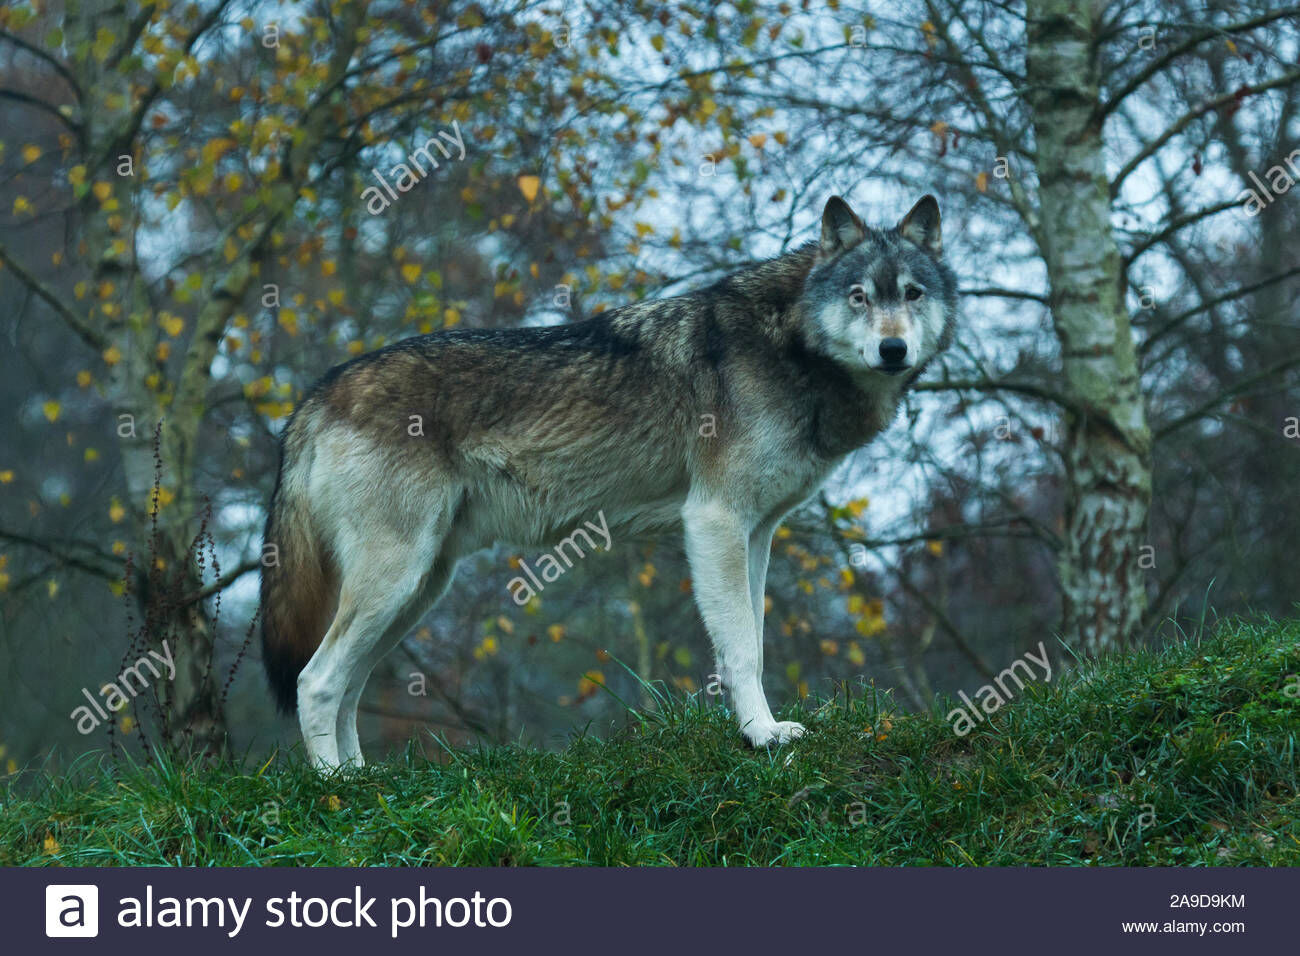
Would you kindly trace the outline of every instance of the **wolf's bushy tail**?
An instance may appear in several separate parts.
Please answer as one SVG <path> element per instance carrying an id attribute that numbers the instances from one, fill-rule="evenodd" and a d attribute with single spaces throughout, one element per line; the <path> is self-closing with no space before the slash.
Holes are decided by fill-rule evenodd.
<path id="1" fill-rule="evenodd" d="M 308 466 L 290 439 L 291 422 L 282 443 L 279 469 L 267 517 L 264 539 L 261 579 L 262 635 L 263 661 L 274 698 L 281 713 L 294 712 L 297 702 L 297 678 L 320 644 L 329 624 L 334 608 L 334 575 L 329 557 L 318 534 L 305 492 L 305 471 Z"/>

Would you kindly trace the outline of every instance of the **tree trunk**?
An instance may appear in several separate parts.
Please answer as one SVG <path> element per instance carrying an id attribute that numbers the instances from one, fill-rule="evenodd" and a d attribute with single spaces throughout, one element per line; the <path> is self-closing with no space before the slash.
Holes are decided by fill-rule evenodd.
<path id="1" fill-rule="evenodd" d="M 226 725 L 221 705 L 222 681 L 214 666 L 216 627 L 201 602 L 177 607 L 178 600 L 206 584 L 192 544 L 203 510 L 197 482 L 197 449 L 205 416 L 212 364 L 231 317 L 253 289 L 263 254 L 278 224 L 292 208 L 334 118 L 325 101 L 319 102 L 300 121 L 300 137 L 286 153 L 279 180 L 271 185 L 261 216 L 246 233 L 232 230 L 214 239 L 212 249 L 225 250 L 224 238 L 239 239 L 232 258 L 216 253 L 197 267 L 205 278 L 204 296 L 185 344 L 183 362 L 167 361 L 156 352 L 162 338 L 147 282 L 131 252 L 130 227 L 142 200 L 139 135 L 144 106 L 160 95 L 161 87 L 135 96 L 118 69 L 88 54 L 74 61 L 78 85 L 92 101 L 85 105 L 84 153 L 87 182 L 107 183 L 111 204 L 87 193 L 82 199 L 84 244 L 93 263 L 94 288 L 111 286 L 112 313 L 100 305 L 90 318 L 94 346 L 114 355 L 103 384 L 117 420 L 128 510 L 136 528 L 150 529 L 155 479 L 165 491 L 150 548 L 137 548 L 135 594 L 146 633 L 129 636 L 128 658 L 168 641 L 176 666 L 175 679 L 157 689 L 165 746 L 211 754 L 224 749 Z M 89 49 L 99 28 L 131 36 L 125 9 L 94 0 L 69 0 L 66 28 L 73 49 Z M 324 88 L 340 84 L 356 47 L 367 3 L 347 3 L 339 19 L 339 35 Z M 216 27 L 222 6 L 214 6 L 190 36 L 193 41 Z M 163 473 L 155 478 L 154 429 L 163 423 L 157 452 Z M 133 157 L 132 175 L 118 175 L 122 156 Z"/>
<path id="2" fill-rule="evenodd" d="M 1036 139 L 1040 210 L 1037 238 L 1047 267 L 1053 324 L 1060 343 L 1064 391 L 1070 404 L 1066 414 L 1065 453 L 1066 471 L 1065 540 L 1060 569 L 1063 598 L 1062 632 L 1068 642 L 1094 653 L 1123 646 L 1135 638 L 1145 609 L 1146 532 L 1151 490 L 1150 442 L 1136 356 L 1124 297 L 1121 258 L 1112 232 L 1109 187 L 1104 168 L 1096 58 L 1096 38 L 1103 7 L 1097 0 L 1028 0 L 1027 78 Z"/>

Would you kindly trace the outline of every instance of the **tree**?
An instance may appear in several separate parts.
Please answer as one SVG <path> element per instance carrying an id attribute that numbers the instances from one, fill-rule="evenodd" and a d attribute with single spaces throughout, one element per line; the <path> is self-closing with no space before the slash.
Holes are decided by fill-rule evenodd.
<path id="1" fill-rule="evenodd" d="M 1136 637 L 1146 609 L 1146 589 L 1138 552 L 1145 542 L 1151 487 L 1150 441 L 1134 343 L 1125 299 L 1120 253 L 1112 231 L 1113 212 L 1103 153 L 1097 42 L 1105 6 L 1095 3 L 1074 4 L 1063 0 L 1031 0 L 1027 5 L 1026 82 L 1035 138 L 1038 204 L 1026 214 L 1046 266 L 1051 314 L 1059 343 L 1066 422 L 1064 461 L 1067 479 L 1064 550 L 1061 556 L 1062 630 L 1077 644 L 1093 652 L 1123 646 Z"/>

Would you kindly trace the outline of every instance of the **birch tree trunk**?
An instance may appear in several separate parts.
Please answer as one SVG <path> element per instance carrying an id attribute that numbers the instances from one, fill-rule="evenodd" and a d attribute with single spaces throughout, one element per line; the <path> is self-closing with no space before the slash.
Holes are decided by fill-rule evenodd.
<path id="1" fill-rule="evenodd" d="M 1123 646 L 1136 636 L 1146 604 L 1144 548 L 1151 491 L 1150 441 L 1136 355 L 1124 297 L 1120 254 L 1111 229 L 1110 190 L 1104 167 L 1095 43 L 1104 5 L 1096 0 L 1027 0 L 1027 97 L 1033 112 L 1040 205 L 1038 240 L 1047 268 L 1053 324 L 1060 343 L 1064 390 L 1071 406 L 1066 414 L 1065 451 L 1066 470 L 1065 542 L 1060 570 L 1063 599 L 1062 633 L 1069 642 L 1095 653 Z"/>
<path id="2" fill-rule="evenodd" d="M 197 266 L 204 278 L 203 295 L 181 362 L 168 364 L 159 354 L 158 315 L 147 292 L 148 282 L 133 256 L 130 232 L 142 201 L 140 129 L 145 112 L 161 95 L 161 85 L 134 96 L 114 61 L 84 56 L 72 66 L 87 102 L 84 127 L 87 179 L 108 185 L 107 201 L 88 194 L 82 199 L 84 237 L 95 286 L 112 285 L 111 311 L 102 308 L 83 328 L 82 338 L 100 353 L 115 355 L 104 380 L 104 393 L 118 421 L 127 508 L 139 529 L 154 525 L 150 513 L 155 479 L 170 501 L 158 514 L 151 555 L 138 555 L 136 596 L 154 648 L 169 634 L 176 667 L 174 679 L 157 689 L 166 745 L 212 755 L 225 748 L 225 720 L 221 704 L 221 684 L 213 670 L 215 627 L 202 605 L 173 606 L 172 597 L 196 593 L 205 583 L 191 548 L 202 508 L 196 483 L 199 441 L 206 412 L 212 365 L 229 322 L 255 286 L 265 249 L 296 201 L 319 147 L 337 120 L 323 100 L 298 120 L 299 139 L 285 154 L 279 179 L 269 188 L 258 218 L 239 231 L 232 227 L 212 243 L 215 251 Z M 66 24 L 72 47 L 90 47 L 97 29 L 109 26 L 115 35 L 138 41 L 146 20 L 140 19 L 133 30 L 123 10 L 99 0 L 69 0 Z M 358 42 L 368 3 L 357 0 L 343 5 L 325 89 L 341 84 Z M 214 4 L 192 29 L 186 52 L 217 25 L 229 0 Z M 175 595 L 161 595 L 149 580 L 150 563 L 165 571 Z M 164 473 L 156 480 L 153 435 L 159 421 L 162 425 L 158 450 Z M 117 171 L 128 161 L 133 169 L 128 176 Z"/>

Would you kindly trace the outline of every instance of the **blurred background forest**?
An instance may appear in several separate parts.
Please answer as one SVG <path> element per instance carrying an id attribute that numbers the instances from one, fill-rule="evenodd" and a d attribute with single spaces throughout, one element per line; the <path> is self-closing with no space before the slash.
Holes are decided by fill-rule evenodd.
<path id="1" fill-rule="evenodd" d="M 740 0 L 716 4 L 422 0 L 9 0 L 0 6 L 0 397 L 0 659 L 5 677 L 0 742 L 9 772 L 52 751 L 61 763 L 90 748 L 147 743 L 266 755 L 298 734 L 269 707 L 254 628 L 263 513 L 275 475 L 278 434 L 304 389 L 332 365 L 391 341 L 436 329 L 557 323 L 650 296 L 671 295 L 813 237 L 825 198 L 839 192 L 870 222 L 893 223 L 923 191 L 941 199 L 945 253 L 964 288 L 958 342 L 909 397 L 897 422 L 777 533 L 768 584 L 766 686 L 775 706 L 866 676 L 909 708 L 929 708 L 935 693 L 974 689 L 1042 640 L 1057 660 L 1149 642 L 1211 612 L 1292 614 L 1300 592 L 1299 253 L 1294 246 L 1300 200 L 1300 9 L 1275 3 Z M 535 554 L 499 547 L 464 563 L 446 599 L 377 670 L 362 704 L 366 752 L 429 736 L 558 745 L 574 730 L 608 731 L 631 705 L 645 698 L 632 674 L 710 699 L 712 662 L 678 541 L 615 541 L 519 608 L 506 585 Z M 178 673 L 84 736 L 68 715 L 99 687 L 164 639 L 174 650 Z M 438 165 L 381 205 L 370 190 L 442 131 Z"/>

